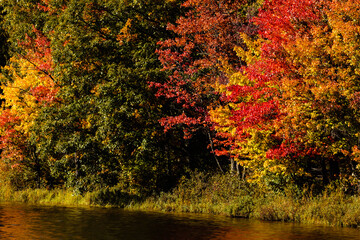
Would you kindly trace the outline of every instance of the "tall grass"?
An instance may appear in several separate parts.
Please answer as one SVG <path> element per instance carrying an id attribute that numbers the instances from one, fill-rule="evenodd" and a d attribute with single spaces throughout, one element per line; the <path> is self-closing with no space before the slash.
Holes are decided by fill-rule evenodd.
<path id="1" fill-rule="evenodd" d="M 79 194 L 79 192 L 74 189 L 50 189 L 52 190 L 44 189 L 25 189 L 16 191 L 7 185 L 0 185 L 0 201 L 5 202 L 18 202 L 31 204 L 65 206 L 92 206 L 115 207 L 120 207 L 131 206 L 134 201 L 140 202 L 140 197 L 137 195 L 127 193 L 116 187 L 111 188 L 107 187 L 101 190 Z"/>
<path id="2" fill-rule="evenodd" d="M 148 198 L 143 202 L 130 206 L 131 209 L 162 211 L 187 212 L 215 214 L 220 214 L 235 217 L 249 218 L 262 220 L 273 221 L 296 222 L 308 224 L 318 224 L 334 226 L 360 227 L 360 196 L 356 195 L 347 195 L 339 188 L 326 189 L 322 194 L 314 196 L 305 191 L 299 195 L 299 192 L 292 186 L 288 186 L 283 192 L 277 192 L 266 189 L 263 189 L 256 185 L 252 185 L 244 182 L 230 174 L 209 176 L 202 173 L 198 173 L 193 175 L 190 179 L 183 179 L 173 191 Z"/>
<path id="3" fill-rule="evenodd" d="M 249 217 L 249 214 L 252 212 L 256 195 L 251 186 L 244 182 L 239 180 L 234 180 L 234 177 L 229 174 L 212 176 L 202 173 L 194 173 L 190 179 L 182 179 L 177 187 L 170 192 L 150 197 L 144 201 L 131 207 L 144 210 L 167 211 L 200 213 L 221 214 L 225 214 L 231 216 L 236 216 Z"/>
<path id="4" fill-rule="evenodd" d="M 189 178 L 183 178 L 172 191 L 143 198 L 139 195 L 128 193 L 117 187 L 107 188 L 82 195 L 71 189 L 56 189 L 52 190 L 40 189 L 31 189 L 16 191 L 7 186 L 0 186 L 0 201 L 22 202 L 33 204 L 68 206 L 101 206 L 120 207 L 133 210 L 158 211 L 185 212 L 215 214 L 254 219 L 274 221 L 296 222 L 308 224 L 318 224 L 334 226 L 360 227 L 360 195 L 347 195 L 338 187 L 326 189 L 323 193 L 314 196 L 307 191 L 300 193 L 293 186 L 289 186 L 282 191 L 273 191 L 261 188 L 257 185 L 247 183 L 230 174 L 220 174 L 212 175 L 201 173 L 195 173 Z"/>
<path id="5" fill-rule="evenodd" d="M 19 191 L 15 191 L 10 187 L 6 185 L 5 186 L 1 185 L 0 188 L 0 201 L 7 202 L 19 202 L 33 204 L 47 205 L 68 206 L 89 206 L 91 203 L 91 194 L 89 193 L 83 195 L 75 194 L 74 190 L 68 189 L 69 190 L 61 189 L 55 189 L 51 190 L 43 189 L 27 189 Z"/>

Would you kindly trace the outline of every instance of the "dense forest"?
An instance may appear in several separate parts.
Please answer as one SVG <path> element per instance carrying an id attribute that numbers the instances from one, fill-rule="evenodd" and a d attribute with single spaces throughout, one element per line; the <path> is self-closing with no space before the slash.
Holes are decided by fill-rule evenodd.
<path id="1" fill-rule="evenodd" d="M 210 174 L 232 172 L 232 177 L 272 189 L 280 189 L 289 184 L 299 187 L 314 186 L 320 189 L 334 182 L 340 183 L 351 192 L 358 192 L 360 182 L 360 0 L 89 0 L 1 0 L 0 45 L 1 82 L 0 137 L 0 183 L 18 190 L 32 188 L 70 188 L 80 194 L 104 188 L 115 187 L 131 194 L 149 195 L 172 189 L 185 177 L 196 171 Z"/>

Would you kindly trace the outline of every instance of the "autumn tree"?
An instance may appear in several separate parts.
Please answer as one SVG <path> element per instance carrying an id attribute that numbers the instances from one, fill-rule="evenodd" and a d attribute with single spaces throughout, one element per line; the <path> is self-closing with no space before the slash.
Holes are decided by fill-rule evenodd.
<path id="1" fill-rule="evenodd" d="M 291 181 L 313 181 L 317 175 L 321 175 L 325 184 L 342 176 L 357 176 L 356 164 L 357 152 L 358 119 L 355 101 L 357 94 L 357 57 L 356 53 L 358 28 L 356 17 L 357 11 L 355 7 L 358 1 L 266 1 L 253 21 L 258 27 L 258 37 L 244 36 L 247 47 L 237 48 L 238 55 L 247 64 L 241 71 L 230 75 L 230 80 L 223 93 L 223 97 L 229 103 L 212 111 L 212 118 L 217 124 L 218 133 L 232 140 L 233 144 L 230 150 L 224 149 L 235 156 L 237 160 L 249 168 L 252 176 L 258 179 L 265 176 L 282 176 Z M 314 171 L 320 168 L 320 172 Z"/>
<path id="2" fill-rule="evenodd" d="M 183 163 L 179 154 L 175 154 L 178 141 L 164 134 L 158 121 L 162 116 L 162 105 L 148 86 L 148 82 L 160 81 L 165 78 L 165 73 L 160 71 L 160 63 L 155 52 L 156 43 L 161 39 L 170 37 L 171 33 L 166 30 L 166 23 L 175 21 L 175 17 L 179 14 L 178 1 L 36 1 L 25 0 L 16 2 L 5 1 L 4 5 L 7 12 L 7 27 L 12 34 L 13 51 L 24 56 L 31 50 L 23 46 L 18 46 L 16 39 L 25 39 L 27 35 L 34 35 L 29 29 L 35 29 L 50 39 L 51 58 L 55 64 L 51 72 L 43 71 L 51 76 L 59 90 L 56 96 L 58 100 L 52 106 L 45 106 L 37 116 L 30 135 L 30 140 L 35 146 L 39 159 L 48 162 L 54 185 L 74 187 L 81 192 L 107 186 L 116 186 L 131 192 L 142 190 L 150 192 L 154 190 L 170 188 L 183 171 Z M 32 63 L 41 68 L 37 62 Z"/>
<path id="3" fill-rule="evenodd" d="M 307 31 L 301 36 L 294 37 L 284 48 L 289 55 L 288 60 L 294 67 L 299 77 L 286 80 L 283 85 L 284 92 L 283 97 L 284 105 L 293 107 L 288 110 L 288 114 L 283 120 L 283 126 L 279 132 L 296 142 L 303 141 L 303 149 L 309 149 L 313 156 L 306 170 L 311 173 L 311 168 L 321 167 L 324 183 L 343 177 L 347 180 L 354 178 L 358 179 L 358 174 L 356 158 L 356 151 L 358 143 L 359 119 L 355 102 L 358 90 L 358 71 L 357 54 L 358 42 L 357 37 L 359 24 L 356 16 L 360 12 L 354 7 L 360 2 L 356 1 L 326 1 L 319 5 L 314 4 L 321 11 L 316 22 L 309 22 Z M 295 140 L 294 136 L 299 135 L 299 139 Z"/>
<path id="4" fill-rule="evenodd" d="M 19 56 L 11 58 L 9 64 L 2 69 L 1 81 L 4 101 L 1 107 L 0 116 L 1 122 L 0 127 L 1 135 L 0 139 L 1 143 L 1 165 L 3 177 L 7 174 L 7 179 L 2 179 L 19 188 L 24 187 L 35 186 L 40 187 L 42 183 L 46 184 L 47 166 L 46 162 L 41 163 L 37 155 L 35 146 L 30 143 L 31 128 L 33 127 L 35 120 L 43 107 L 51 105 L 56 99 L 57 88 L 49 75 L 44 73 L 50 72 L 53 64 L 50 57 L 49 42 L 46 38 L 37 32 L 34 39 L 27 37 L 26 42 L 20 43 L 23 47 L 32 48 L 25 56 Z"/>
<path id="5" fill-rule="evenodd" d="M 179 18 L 175 24 L 169 24 L 167 28 L 175 33 L 176 37 L 159 42 L 159 50 L 160 60 L 163 66 L 163 70 L 170 74 L 169 78 L 163 82 L 153 82 L 152 84 L 157 90 L 157 96 L 161 99 L 165 99 L 168 105 L 167 116 L 161 119 L 161 123 L 164 127 L 165 132 L 180 129 L 190 145 L 194 142 L 199 142 L 196 137 L 205 135 L 203 152 L 207 146 L 214 148 L 220 143 L 214 138 L 213 123 L 209 117 L 209 110 L 221 104 L 219 85 L 228 82 L 227 72 L 236 70 L 243 64 L 237 57 L 234 47 L 242 44 L 241 32 L 245 32 L 251 35 L 255 33 L 254 26 L 248 21 L 256 12 L 259 1 L 228 1 L 208 0 L 204 1 L 188 0 L 181 5 L 186 11 L 185 15 Z"/>

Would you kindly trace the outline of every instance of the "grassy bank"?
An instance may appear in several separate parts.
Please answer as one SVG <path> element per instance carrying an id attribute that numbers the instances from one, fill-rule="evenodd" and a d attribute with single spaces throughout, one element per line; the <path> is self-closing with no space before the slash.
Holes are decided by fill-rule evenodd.
<path id="1" fill-rule="evenodd" d="M 91 199 L 89 193 L 84 195 L 75 194 L 73 190 L 56 189 L 52 190 L 42 189 L 28 189 L 19 191 L 15 191 L 7 186 L 0 186 L 0 201 L 5 202 L 18 202 L 32 204 L 45 205 L 68 206 L 87 206 L 91 205 Z"/>
<path id="2" fill-rule="evenodd" d="M 15 191 L 9 187 L 0 185 L 0 201 L 5 202 L 15 202 L 38 205 L 65 206 L 92 206 L 115 207 L 122 207 L 122 208 L 130 206 L 134 202 L 140 202 L 140 198 L 136 195 L 131 195 L 115 188 L 107 188 L 97 191 L 80 194 L 75 189 L 54 189 L 50 190 L 46 189 L 27 189 L 19 191 Z"/>
<path id="3" fill-rule="evenodd" d="M 52 190 L 38 189 L 18 191 L 14 191 L 7 187 L 1 186 L 0 191 L 0 200 L 4 201 L 21 202 L 35 204 L 65 206 L 99 206 L 122 207 L 133 210 L 204 213 L 209 214 L 219 214 L 234 217 L 239 217 L 263 220 L 295 222 L 310 224 L 318 224 L 334 226 L 360 227 L 360 195 L 347 195 L 338 188 L 329 188 L 321 194 L 313 196 L 310 190 L 301 192 L 291 187 L 277 192 L 262 189 L 255 185 L 251 185 L 240 180 L 229 174 L 212 176 L 198 173 L 188 179 L 184 178 L 175 189 L 167 193 L 156 195 L 143 199 L 136 195 L 131 195 L 115 188 L 108 188 L 98 191 L 81 195 L 70 189 L 66 190 Z"/>
<path id="4" fill-rule="evenodd" d="M 171 193 L 164 193 L 159 196 L 153 196 L 140 203 L 131 206 L 132 209 L 162 211 L 185 212 L 216 214 L 220 214 L 230 216 L 272 221 L 277 221 L 296 222 L 308 224 L 318 224 L 334 226 L 360 227 L 360 196 L 356 195 L 351 196 L 344 193 L 340 188 L 330 187 L 321 193 L 314 196 L 310 190 L 305 190 L 301 192 L 293 186 L 278 192 L 262 189 L 255 185 L 248 184 L 240 180 L 229 174 L 223 175 L 207 176 L 203 174 L 197 174 L 189 179 L 185 179 Z"/>

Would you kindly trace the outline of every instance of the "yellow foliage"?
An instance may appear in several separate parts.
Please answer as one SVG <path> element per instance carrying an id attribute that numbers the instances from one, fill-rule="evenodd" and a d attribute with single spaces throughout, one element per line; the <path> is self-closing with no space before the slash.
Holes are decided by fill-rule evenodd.
<path id="1" fill-rule="evenodd" d="M 275 160 L 266 159 L 266 151 L 269 144 L 271 144 L 270 136 L 272 132 L 269 130 L 261 130 L 253 128 L 247 130 L 248 138 L 242 138 L 237 131 L 236 126 L 232 117 L 233 111 L 239 110 L 241 103 L 250 101 L 251 95 L 238 100 L 235 102 L 228 102 L 226 106 L 217 106 L 216 108 L 209 111 L 212 122 L 215 123 L 215 129 L 219 135 L 228 136 L 233 142 L 233 147 L 228 151 L 237 163 L 252 173 L 248 178 L 249 181 L 255 181 L 260 183 L 262 178 L 269 172 L 278 173 L 286 171 L 285 166 L 276 162 Z M 243 70 L 235 71 L 232 68 L 223 58 L 218 61 L 223 65 L 220 68 L 227 76 L 229 80 L 226 84 L 217 86 L 217 90 L 226 96 L 230 96 L 232 93 L 228 88 L 232 86 L 253 86 L 254 82 L 248 78 L 247 74 Z M 261 51 L 260 49 L 261 45 L 265 40 L 261 39 L 252 39 L 245 34 L 241 34 L 244 42 L 247 48 L 237 47 L 234 49 L 240 59 L 250 65 L 259 60 Z"/>
<path id="2" fill-rule="evenodd" d="M 261 50 L 261 45 L 266 41 L 263 39 L 259 38 L 255 40 L 248 37 L 245 33 L 241 33 L 241 36 L 247 48 L 247 50 L 244 49 L 240 47 L 235 47 L 235 50 L 239 58 L 240 58 L 248 64 L 252 64 L 257 60 L 260 58 Z"/>
<path id="3" fill-rule="evenodd" d="M 117 39 L 120 45 L 121 45 L 125 42 L 123 41 L 131 41 L 131 40 L 136 38 L 138 36 L 135 34 L 131 34 L 131 25 L 132 19 L 128 19 L 123 28 L 122 28 L 117 36 Z"/>
<path id="4" fill-rule="evenodd" d="M 1 111 L 5 110 L 10 111 L 11 115 L 19 119 L 20 125 L 16 126 L 15 130 L 20 132 L 25 135 L 28 135 L 29 130 L 38 114 L 39 108 L 40 107 L 38 102 L 32 91 L 35 87 L 40 86 L 54 88 L 54 84 L 50 77 L 49 77 L 40 71 L 28 61 L 24 59 L 11 58 L 9 66 L 4 67 L 4 69 L 12 78 L 8 79 L 3 75 L 0 76 L 1 81 L 6 83 L 2 85 L 3 93 L 3 97 L 5 100 Z"/>

